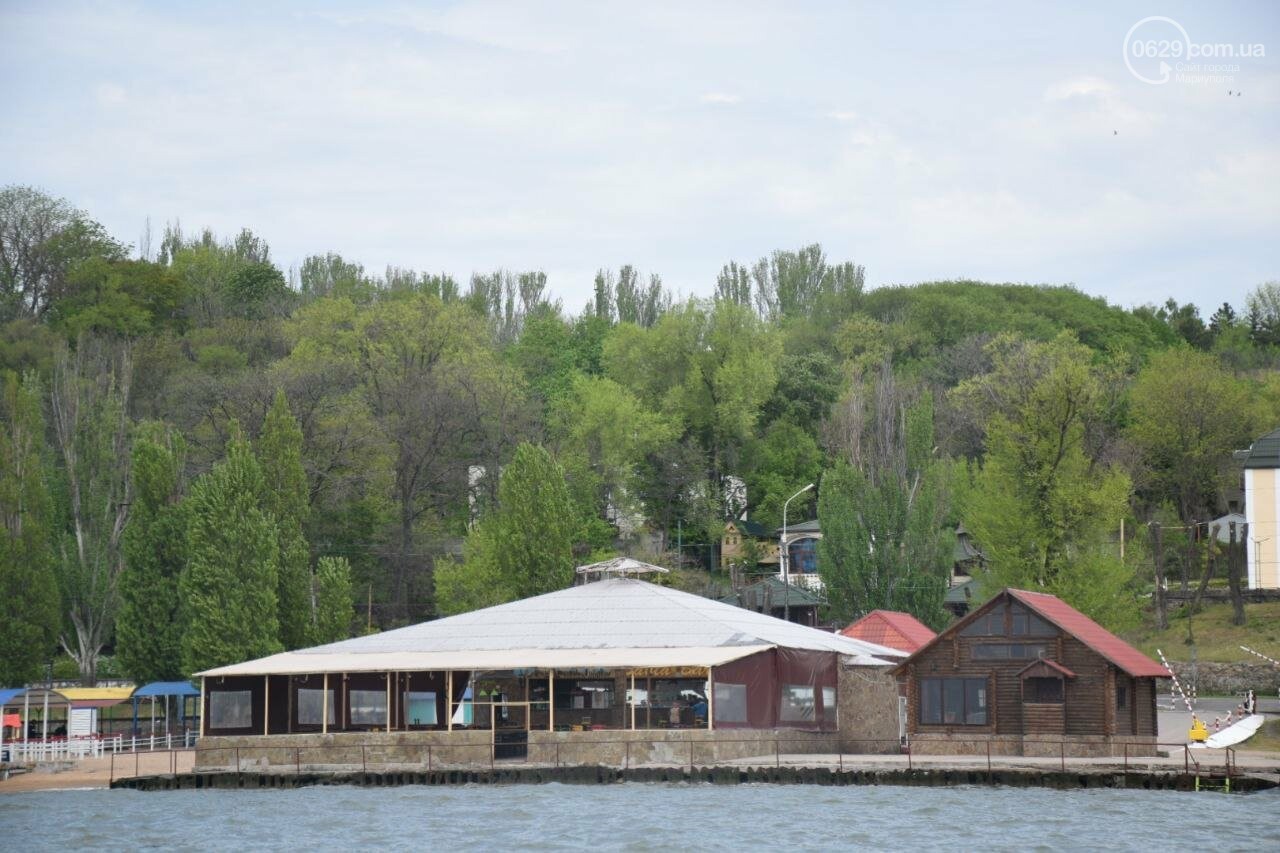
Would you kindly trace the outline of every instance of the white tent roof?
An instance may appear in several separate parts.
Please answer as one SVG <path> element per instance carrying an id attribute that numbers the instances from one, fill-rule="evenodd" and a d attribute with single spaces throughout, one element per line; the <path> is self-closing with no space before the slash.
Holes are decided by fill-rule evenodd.
<path id="1" fill-rule="evenodd" d="M 773 617 L 635 579 L 615 578 L 377 634 L 208 670 L 200 675 L 211 676 L 451 669 L 580 668 L 612 668 L 654 666 L 714 666 L 774 647 L 838 652 L 855 665 L 885 665 L 905 655 L 897 650 L 790 623 Z"/>

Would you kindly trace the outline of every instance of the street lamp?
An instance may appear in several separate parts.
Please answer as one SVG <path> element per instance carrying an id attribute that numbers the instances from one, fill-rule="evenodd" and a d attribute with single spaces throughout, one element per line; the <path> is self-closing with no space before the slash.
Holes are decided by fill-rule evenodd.
<path id="1" fill-rule="evenodd" d="M 784 620 L 789 622 L 789 603 L 790 597 L 789 564 L 787 553 L 786 533 L 787 529 L 787 511 L 789 503 L 797 497 L 814 488 L 815 484 L 810 483 L 798 491 L 784 502 L 783 521 L 781 533 L 779 555 L 783 572 L 784 588 Z"/>

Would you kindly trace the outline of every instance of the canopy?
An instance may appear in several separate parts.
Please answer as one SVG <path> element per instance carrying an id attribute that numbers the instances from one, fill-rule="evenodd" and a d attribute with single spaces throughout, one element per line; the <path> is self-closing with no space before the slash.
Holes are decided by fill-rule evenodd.
<path id="1" fill-rule="evenodd" d="M 183 696 L 199 696 L 201 691 L 188 682 L 170 681 L 168 682 L 153 682 L 140 687 L 133 691 L 132 698 Z"/>
<path id="2" fill-rule="evenodd" d="M 111 707 L 127 700 L 133 691 L 133 687 L 100 687 L 88 688 L 80 687 L 78 688 L 60 688 L 57 692 L 62 694 L 70 703 L 72 708 L 78 709 Z"/>

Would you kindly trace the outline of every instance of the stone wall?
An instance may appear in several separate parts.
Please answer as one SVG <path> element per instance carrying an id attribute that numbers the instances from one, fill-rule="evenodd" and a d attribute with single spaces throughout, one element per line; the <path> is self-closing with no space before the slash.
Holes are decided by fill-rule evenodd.
<path id="1" fill-rule="evenodd" d="M 954 735 L 942 733 L 919 733 L 911 737 L 911 753 L 921 755 L 986 756 L 989 748 L 991 756 L 1009 756 L 1085 758 L 1114 757 L 1120 758 L 1127 754 L 1130 758 L 1156 756 L 1155 738 L 1140 736 L 1091 737 L 1066 735 Z"/>
<path id="2" fill-rule="evenodd" d="M 898 706 L 899 688 L 897 679 L 887 667 L 841 666 L 839 676 L 839 694 L 838 721 L 841 749 L 844 753 L 859 754 L 889 754 L 901 751 Z"/>
<path id="3" fill-rule="evenodd" d="M 328 767 L 385 767 L 415 769 L 442 769 L 487 766 L 492 762 L 491 731 L 485 730 L 444 732 L 305 734 L 235 737 L 205 737 L 196 744 L 195 770 L 302 771 Z M 700 766 L 738 760 L 758 759 L 762 763 L 772 763 L 780 755 L 835 753 L 839 746 L 836 734 L 786 730 L 713 730 L 608 730 L 584 732 L 529 731 L 526 763 L 545 765 L 601 765 L 605 766 L 688 765 Z"/>
<path id="4" fill-rule="evenodd" d="M 1280 689 L 1280 668 L 1259 660 L 1255 663 L 1247 662 L 1230 663 L 1200 662 L 1195 663 L 1196 687 L 1198 695 L 1214 695 L 1241 696 L 1250 688 L 1259 696 L 1275 697 Z M 1190 689 L 1189 683 L 1193 670 L 1192 663 L 1171 660 L 1170 665 L 1185 689 Z M 1171 681 L 1162 678 L 1157 684 L 1160 694 L 1168 694 L 1172 689 Z"/>

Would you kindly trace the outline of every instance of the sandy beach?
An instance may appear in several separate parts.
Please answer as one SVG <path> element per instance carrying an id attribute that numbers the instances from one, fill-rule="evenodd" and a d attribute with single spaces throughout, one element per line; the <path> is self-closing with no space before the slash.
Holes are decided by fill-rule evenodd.
<path id="1" fill-rule="evenodd" d="M 64 769 L 44 768 L 14 775 L 0 783 L 0 794 L 71 788 L 107 788 L 112 777 L 112 756 L 79 760 Z M 114 759 L 114 777 L 168 773 L 172 771 L 175 756 L 167 752 L 144 753 L 118 755 Z M 194 759 L 194 750 L 176 752 L 177 771 L 182 772 L 191 771 Z"/>

